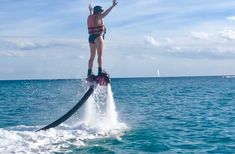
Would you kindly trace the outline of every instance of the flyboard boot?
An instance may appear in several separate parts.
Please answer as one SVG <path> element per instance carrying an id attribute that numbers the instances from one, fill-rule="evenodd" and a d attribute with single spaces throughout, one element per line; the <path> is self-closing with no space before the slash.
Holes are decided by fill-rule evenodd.
<path id="1" fill-rule="evenodd" d="M 97 84 L 101 86 L 106 86 L 111 82 L 110 77 L 108 73 L 99 68 L 98 71 L 98 75 L 96 75 L 96 76 L 91 73 L 92 74 L 88 74 L 88 76 L 86 80 L 89 85 L 95 85 Z"/>

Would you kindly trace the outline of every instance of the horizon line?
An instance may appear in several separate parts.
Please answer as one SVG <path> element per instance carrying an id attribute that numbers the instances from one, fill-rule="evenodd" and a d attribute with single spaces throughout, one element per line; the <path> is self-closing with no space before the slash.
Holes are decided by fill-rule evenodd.
<path id="1" fill-rule="evenodd" d="M 230 76 L 235 77 L 235 75 L 231 74 L 227 74 L 225 75 L 193 75 L 177 76 L 159 76 L 161 77 L 153 76 L 148 76 L 144 77 L 146 76 L 129 77 L 114 77 L 112 78 L 111 76 L 111 79 L 139 79 L 143 78 L 141 79 L 152 78 L 183 78 L 192 77 L 190 78 L 196 77 L 194 78 L 199 77 L 232 77 Z M 0 79 L 0 81 L 38 81 L 42 80 L 40 81 L 47 80 L 85 80 L 85 78 L 40 78 L 42 79 L 38 78 L 34 78 L 30 79 Z"/>

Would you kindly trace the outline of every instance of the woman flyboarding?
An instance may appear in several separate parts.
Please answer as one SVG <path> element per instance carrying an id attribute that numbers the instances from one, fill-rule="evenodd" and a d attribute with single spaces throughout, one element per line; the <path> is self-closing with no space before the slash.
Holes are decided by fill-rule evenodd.
<path id="1" fill-rule="evenodd" d="M 88 17 L 87 22 L 89 37 L 90 55 L 90 57 L 88 63 L 88 70 L 87 77 L 89 77 L 93 76 L 92 68 L 93 66 L 93 62 L 96 55 L 96 51 L 97 51 L 98 57 L 97 62 L 98 60 L 98 75 L 102 73 L 102 55 L 104 47 L 104 35 L 106 31 L 106 29 L 102 19 L 109 14 L 112 9 L 116 6 L 118 2 L 115 0 L 113 0 L 112 6 L 108 8 L 105 12 L 101 6 L 95 6 L 93 9 L 90 3 L 89 6 L 90 14 Z"/>

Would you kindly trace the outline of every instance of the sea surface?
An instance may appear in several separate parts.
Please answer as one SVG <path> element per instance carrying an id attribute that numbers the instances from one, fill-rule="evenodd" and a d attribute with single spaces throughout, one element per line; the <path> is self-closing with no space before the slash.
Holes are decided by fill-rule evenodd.
<path id="1" fill-rule="evenodd" d="M 94 93 L 88 100 L 80 110 L 67 121 L 58 127 L 45 131 L 34 132 L 38 129 L 52 122 L 64 114 L 75 105 L 87 90 L 87 86 L 83 80 L 32 80 L 10 81 L 0 81 L 0 154 L 20 153 L 18 154 L 33 153 L 48 154 L 53 153 L 57 154 L 68 153 L 98 153 L 137 154 L 160 153 L 164 154 L 173 153 L 219 153 L 224 154 L 235 153 L 235 78 L 218 76 L 216 77 L 183 77 L 161 78 L 128 78 L 112 79 L 111 86 L 105 87 L 97 87 Z"/>

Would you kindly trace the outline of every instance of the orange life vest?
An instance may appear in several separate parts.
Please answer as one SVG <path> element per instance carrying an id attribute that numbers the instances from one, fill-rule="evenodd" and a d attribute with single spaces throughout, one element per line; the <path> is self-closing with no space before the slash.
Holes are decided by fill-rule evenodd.
<path id="1" fill-rule="evenodd" d="M 105 32 L 105 28 L 102 18 L 96 15 L 89 15 L 87 20 L 88 32 L 90 35 L 93 34 L 101 34 Z M 96 18 L 100 18 L 101 22 L 101 24 L 97 25 L 96 22 Z"/>

